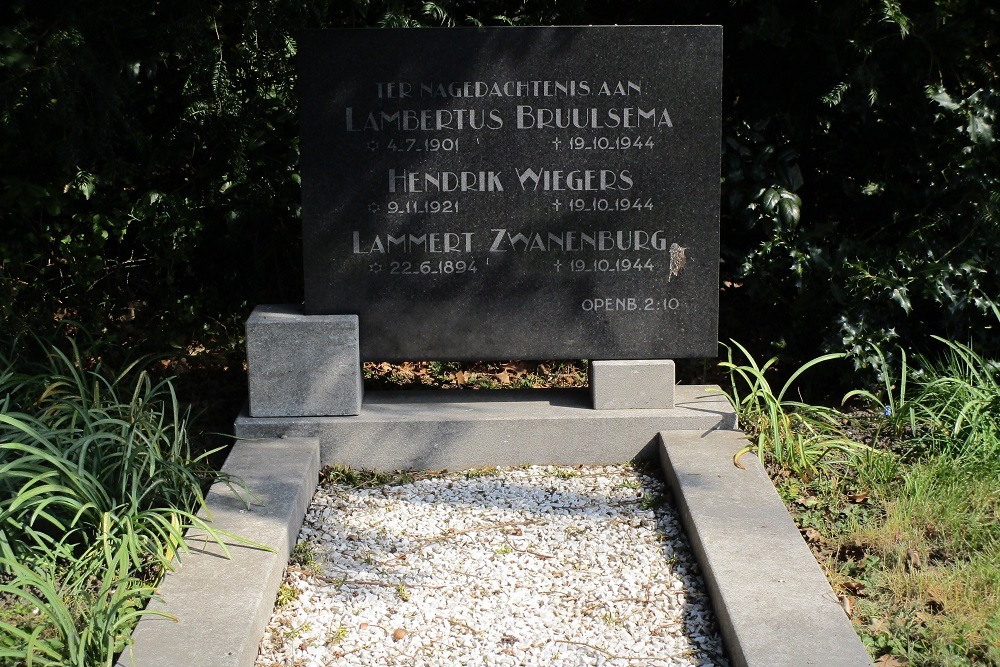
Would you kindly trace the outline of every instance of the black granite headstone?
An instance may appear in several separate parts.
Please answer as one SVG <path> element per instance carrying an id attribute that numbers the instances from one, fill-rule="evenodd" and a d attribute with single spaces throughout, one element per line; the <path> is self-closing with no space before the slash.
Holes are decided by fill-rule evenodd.
<path id="1" fill-rule="evenodd" d="M 649 359 L 715 355 L 717 350 L 722 36 L 721 27 L 662 26 L 314 31 L 300 38 L 301 134 L 306 314 L 359 314 L 362 359 Z"/>

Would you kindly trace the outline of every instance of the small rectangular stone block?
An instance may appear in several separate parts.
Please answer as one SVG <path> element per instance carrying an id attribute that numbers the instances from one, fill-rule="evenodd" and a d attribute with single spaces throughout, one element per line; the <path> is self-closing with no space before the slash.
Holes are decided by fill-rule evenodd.
<path id="1" fill-rule="evenodd" d="M 304 315 L 300 307 L 289 305 L 258 305 L 247 321 L 246 330 L 250 413 L 257 417 L 331 416 L 356 415 L 360 413 L 363 390 L 359 350 L 359 321 L 357 315 Z"/>
<path id="2" fill-rule="evenodd" d="M 594 408 L 600 410 L 627 409 L 673 409 L 675 402 L 675 363 L 671 360 L 601 360 L 590 362 L 589 376 Z"/>

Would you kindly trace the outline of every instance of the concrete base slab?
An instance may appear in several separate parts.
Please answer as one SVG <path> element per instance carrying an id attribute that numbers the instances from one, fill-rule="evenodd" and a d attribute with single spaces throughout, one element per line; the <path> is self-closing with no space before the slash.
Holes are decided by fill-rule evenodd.
<path id="1" fill-rule="evenodd" d="M 746 470 L 734 466 L 733 455 L 747 444 L 741 431 L 716 431 L 708 432 L 661 432 L 661 462 L 710 593 L 727 651 L 734 667 L 799 667 L 805 665 L 832 667 L 871 666 L 871 661 L 827 581 L 757 458 L 747 453 L 740 460 Z"/>
<path id="2" fill-rule="evenodd" d="M 317 439 L 295 440 L 286 439 L 237 444 L 229 456 L 222 471 L 243 479 L 248 489 L 260 499 L 249 508 L 224 484 L 215 484 L 206 498 L 209 513 L 199 513 L 202 518 L 212 517 L 211 526 L 271 547 L 273 553 L 225 539 L 231 558 L 226 559 L 220 546 L 191 530 L 186 538 L 192 553 L 182 554 L 178 568 L 166 575 L 148 609 L 169 614 L 178 620 L 152 616 L 143 616 L 133 633 L 134 644 L 122 653 L 116 667 L 173 667 L 184 665 L 203 667 L 252 667 L 257 655 L 259 644 L 272 610 L 283 572 L 319 478 L 319 448 Z"/>
<path id="3" fill-rule="evenodd" d="M 376 470 L 434 469 L 537 464 L 567 465 L 624 462 L 638 456 L 648 458 L 656 457 L 658 432 L 679 429 L 703 431 L 719 428 L 735 428 L 736 418 L 726 398 L 712 386 L 676 386 L 676 406 L 671 409 L 619 410 L 593 410 L 588 390 L 466 391 L 407 391 L 367 392 L 360 415 L 339 417 L 250 417 L 245 410 L 236 420 L 235 431 L 238 438 L 315 437 L 320 440 L 322 465 L 337 464 Z"/>

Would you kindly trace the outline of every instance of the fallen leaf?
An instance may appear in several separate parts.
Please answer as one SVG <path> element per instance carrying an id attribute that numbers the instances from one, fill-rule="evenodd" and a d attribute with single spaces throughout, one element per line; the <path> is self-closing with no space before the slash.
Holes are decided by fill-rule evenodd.
<path id="1" fill-rule="evenodd" d="M 746 470 L 746 467 L 740 462 L 740 458 L 751 450 L 751 447 L 748 446 L 741 449 L 734 455 L 733 460 L 735 466 L 742 470 Z"/>
<path id="2" fill-rule="evenodd" d="M 510 384 L 510 377 L 509 373 L 505 370 L 496 375 L 498 379 L 502 384 Z"/>
<path id="3" fill-rule="evenodd" d="M 463 371 L 457 371 L 455 374 L 455 379 L 456 383 L 460 385 L 465 384 L 468 378 L 467 374 Z"/>
<path id="4" fill-rule="evenodd" d="M 809 527 L 800 531 L 808 542 L 820 542 L 824 539 L 822 535 L 817 529 Z"/>
<path id="5" fill-rule="evenodd" d="M 890 655 L 883 655 L 876 661 L 875 666 L 878 667 L 907 667 L 909 664 L 908 660 Z"/>
<path id="6" fill-rule="evenodd" d="M 848 618 L 852 618 L 854 609 L 854 602 L 852 597 L 848 596 L 840 596 L 840 603 Z"/>
<path id="7" fill-rule="evenodd" d="M 890 632 L 889 626 L 884 619 L 878 618 L 874 618 L 869 627 L 871 630 L 870 634 L 875 635 L 882 634 L 886 634 Z"/>
<path id="8" fill-rule="evenodd" d="M 860 492 L 862 493 L 851 494 L 847 496 L 847 500 L 852 503 L 857 504 L 867 504 L 869 495 L 867 492 Z"/>
<path id="9" fill-rule="evenodd" d="M 842 584 L 843 588 L 851 593 L 856 596 L 860 596 L 864 594 L 865 590 L 865 586 L 864 583 L 854 580 L 848 580 Z"/>

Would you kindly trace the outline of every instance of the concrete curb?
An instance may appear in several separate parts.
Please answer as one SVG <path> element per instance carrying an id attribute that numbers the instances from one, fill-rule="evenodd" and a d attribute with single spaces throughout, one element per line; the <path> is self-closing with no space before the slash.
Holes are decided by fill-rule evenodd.
<path id="1" fill-rule="evenodd" d="M 748 443 L 741 431 L 712 430 L 707 432 L 681 431 L 660 432 L 661 463 L 707 585 L 728 654 L 734 667 L 796 667 L 808 664 L 835 667 L 871 666 L 871 661 L 830 586 L 757 458 L 748 454 L 741 458 L 745 471 L 733 465 L 733 455 Z"/>
<path id="2" fill-rule="evenodd" d="M 257 657 L 260 640 L 270 617 L 283 572 L 319 478 L 319 444 L 317 439 L 280 439 L 236 444 L 222 470 L 241 479 L 258 499 L 249 509 L 224 483 L 213 486 L 206 499 L 209 513 L 200 513 L 201 518 L 212 517 L 211 526 L 271 547 L 273 553 L 226 539 L 231 559 L 226 559 L 220 547 L 212 541 L 203 541 L 195 531 L 188 532 L 187 541 L 192 553 L 182 554 L 180 566 L 166 575 L 148 609 L 169 614 L 177 620 L 145 615 L 133 633 L 134 644 L 122 653 L 116 667 L 174 667 L 181 665 L 204 667 L 251 667 Z"/>

